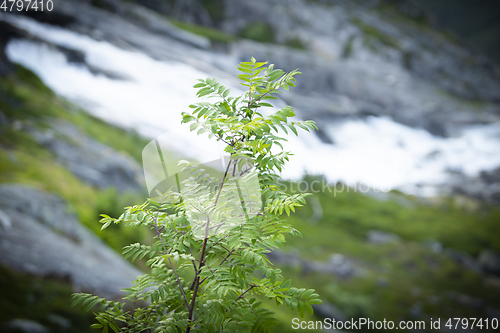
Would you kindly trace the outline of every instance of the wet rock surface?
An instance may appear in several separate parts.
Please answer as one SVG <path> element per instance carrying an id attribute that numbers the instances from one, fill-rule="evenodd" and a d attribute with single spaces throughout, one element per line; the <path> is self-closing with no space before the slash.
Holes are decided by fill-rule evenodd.
<path id="1" fill-rule="evenodd" d="M 468 176 L 458 172 L 450 173 L 450 181 L 448 187 L 454 192 L 458 193 L 481 200 L 485 200 L 500 205 L 500 168 L 488 171 L 483 171 L 477 176 Z"/>

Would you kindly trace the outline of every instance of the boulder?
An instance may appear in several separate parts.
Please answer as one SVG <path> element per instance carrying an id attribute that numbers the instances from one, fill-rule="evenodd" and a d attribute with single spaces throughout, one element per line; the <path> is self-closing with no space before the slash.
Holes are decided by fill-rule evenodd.
<path id="1" fill-rule="evenodd" d="M 399 243 L 401 239 L 398 235 L 391 233 L 374 230 L 370 230 L 367 235 L 367 240 L 369 243 L 378 244 Z"/>
<path id="2" fill-rule="evenodd" d="M 324 262 L 307 260 L 300 258 L 299 254 L 289 253 L 285 253 L 279 250 L 273 250 L 268 255 L 269 259 L 274 263 L 286 266 L 295 267 L 299 267 L 305 275 L 310 272 L 316 272 L 330 274 L 334 275 L 342 279 L 348 279 L 354 276 L 365 276 L 366 270 L 353 260 L 341 254 L 332 254 L 329 261 Z"/>
<path id="3" fill-rule="evenodd" d="M 17 185 L 0 185 L 0 208 L 11 222 L 11 227 L 0 229 L 0 250 L 3 254 L 0 258 L 0 263 L 17 270 L 41 276 L 55 276 L 68 279 L 73 285 L 75 290 L 88 291 L 109 297 L 121 294 L 120 290 L 130 286 L 132 281 L 142 273 L 109 247 L 87 228 L 81 225 L 74 214 L 69 212 L 63 200 L 56 196 L 27 186 Z"/>
<path id="4" fill-rule="evenodd" d="M 121 191 L 138 191 L 143 189 L 144 182 L 142 169 L 138 163 L 132 158 L 121 153 L 110 147 L 105 145 L 86 135 L 73 125 L 67 122 L 61 121 L 53 121 L 50 125 L 50 129 L 43 130 L 37 129 L 31 129 L 31 132 L 36 141 L 51 151 L 56 157 L 58 161 L 84 182 L 100 188 L 114 187 Z"/>
<path id="5" fill-rule="evenodd" d="M 496 252 L 489 250 L 482 250 L 478 258 L 478 261 L 481 268 L 484 272 L 497 275 L 500 275 L 500 254 Z"/>
<path id="6" fill-rule="evenodd" d="M 324 318 L 332 318 L 336 320 L 337 321 L 342 321 L 342 322 L 347 320 L 347 316 L 336 306 L 330 303 L 326 302 L 323 302 L 325 303 L 313 305 L 314 313 L 317 316 Z"/>
<path id="7" fill-rule="evenodd" d="M 2 326 L 2 328 L 8 332 L 33 333 L 50 333 L 49 329 L 42 325 L 37 322 L 27 319 L 15 319 Z"/>
<path id="8" fill-rule="evenodd" d="M 468 254 L 464 252 L 457 250 L 448 248 L 443 251 L 445 255 L 457 262 L 457 263 L 470 270 L 478 272 L 481 272 L 481 268 L 477 261 L 471 256 Z"/>

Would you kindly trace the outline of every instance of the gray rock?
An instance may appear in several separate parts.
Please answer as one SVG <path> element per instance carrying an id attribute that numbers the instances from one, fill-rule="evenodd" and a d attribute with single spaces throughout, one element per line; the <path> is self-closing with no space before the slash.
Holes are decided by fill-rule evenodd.
<path id="1" fill-rule="evenodd" d="M 61 328 L 66 330 L 71 327 L 71 321 L 59 315 L 55 314 L 50 314 L 49 316 L 48 314 L 47 320 Z"/>
<path id="2" fill-rule="evenodd" d="M 446 255 L 461 265 L 466 268 L 477 272 L 481 272 L 481 268 L 478 262 L 471 256 L 464 252 L 457 250 L 448 248 L 443 251 L 445 255 Z"/>
<path id="3" fill-rule="evenodd" d="M 495 308 L 487 307 L 485 308 L 485 313 L 488 317 L 492 319 L 495 318 L 499 321 L 500 321 L 500 310 Z"/>
<path id="4" fill-rule="evenodd" d="M 391 233 L 373 230 L 370 230 L 367 235 L 367 240 L 369 243 L 378 244 L 398 243 L 402 240 L 401 239 L 398 235 Z"/>
<path id="5" fill-rule="evenodd" d="M 454 291 L 450 291 L 446 293 L 446 294 L 448 298 L 466 306 L 476 308 L 480 308 L 482 307 L 484 302 L 480 299 L 472 297 L 468 295 L 462 294 Z"/>
<path id="6" fill-rule="evenodd" d="M 291 253 L 285 253 L 279 250 L 274 250 L 268 254 L 268 257 L 275 263 L 292 267 L 298 267 L 302 269 L 303 273 L 316 272 L 331 274 L 343 279 L 347 279 L 356 276 L 364 276 L 367 271 L 353 260 L 341 254 L 333 254 L 327 262 L 305 260 L 299 257 L 299 255 Z"/>
<path id="7" fill-rule="evenodd" d="M 428 240 L 422 242 L 422 245 L 427 248 L 431 249 L 434 253 L 440 253 L 443 251 L 443 247 L 441 243 L 436 241 Z"/>
<path id="8" fill-rule="evenodd" d="M 355 274 L 356 267 L 352 260 L 341 254 L 335 254 L 331 256 L 329 263 L 325 268 L 330 271 L 334 274 L 342 278 L 346 278 L 350 277 Z M 318 267 L 319 271 L 322 269 Z"/>
<path id="9" fill-rule="evenodd" d="M 297 266 L 302 266 L 303 264 L 302 260 L 300 259 L 298 255 L 291 253 L 286 253 L 279 250 L 272 250 L 268 255 L 269 259 L 270 259 L 275 263 L 282 264 L 288 266 L 296 267 Z"/>
<path id="10" fill-rule="evenodd" d="M 12 227 L 12 223 L 8 215 L 6 214 L 1 210 L 0 211 L 0 225 L 3 229 L 7 230 L 11 228 Z"/>
<path id="11" fill-rule="evenodd" d="M 41 276 L 48 275 L 63 277 L 70 280 L 76 290 L 89 291 L 105 296 L 112 296 L 120 294 L 120 290 L 130 286 L 132 281 L 142 273 L 112 250 L 90 231 L 79 223 L 74 214 L 68 212 L 64 202 L 57 196 L 40 191 L 30 187 L 17 185 L 1 185 L 0 190 L 0 207 L 5 214 L 9 216 L 13 226 L 7 230 L 0 229 L 0 249 L 3 254 L 0 258 L 0 262 L 5 265 L 21 271 Z"/>
<path id="12" fill-rule="evenodd" d="M 29 333 L 49 333 L 50 331 L 44 326 L 34 321 L 26 319 L 15 319 L 11 321 L 6 325 L 8 329 L 15 330 L 16 332 Z"/>
<path id="13" fill-rule="evenodd" d="M 421 318 L 422 314 L 422 302 L 415 302 L 411 307 L 409 311 L 409 315 L 413 318 Z"/>
<path id="14" fill-rule="evenodd" d="M 8 124 L 9 124 L 9 120 L 1 110 L 0 111 L 0 130 L 2 130 L 2 126 L 3 127 Z"/>
<path id="15" fill-rule="evenodd" d="M 498 275 L 500 275 L 500 254 L 490 250 L 482 250 L 478 258 L 478 260 L 479 264 L 484 272 L 493 274 Z"/>
<path id="16" fill-rule="evenodd" d="M 437 136 L 453 136 L 469 125 L 500 122 L 500 70 L 473 52 L 447 39 L 440 33 L 400 20 L 389 20 L 374 7 L 368 10 L 365 5 L 350 1 L 317 1 L 297 0 L 245 1 L 241 0 L 221 1 L 221 13 L 220 28 L 229 33 L 237 33 L 247 26 L 264 20 L 272 27 L 278 46 L 243 40 L 233 43 L 227 50 L 214 52 L 206 38 L 191 34 L 174 27 L 162 16 L 139 5 L 116 0 L 104 0 L 109 11 L 90 5 L 88 1 L 66 0 L 56 2 L 54 12 L 37 14 L 36 19 L 54 24 L 59 24 L 93 38 L 107 41 L 122 48 L 138 51 L 158 60 L 181 62 L 215 76 L 226 83 L 233 84 L 234 69 L 237 62 L 248 59 L 253 56 L 260 60 L 267 60 L 286 70 L 300 69 L 303 73 L 293 94 L 283 94 L 283 99 L 293 105 L 299 115 L 327 124 L 342 118 L 353 118 L 369 116 L 389 116 L 400 123 L 417 128 L 422 128 Z M 140 3 L 168 15 L 192 22 L 208 24 L 207 12 L 199 0 L 166 3 L 159 0 L 150 0 Z M 465 182 L 450 180 L 451 186 L 443 188 L 443 192 L 462 191 L 471 196 L 500 203 L 500 187 L 481 177 L 472 177 Z M 300 39 L 304 45 L 303 51 L 282 45 L 294 38 Z M 75 170 L 88 180 L 96 176 L 91 170 Z M 97 65 L 95 73 L 120 78 L 114 73 L 107 73 Z M 320 135 L 324 142 L 331 142 L 326 135 Z M 5 14 L 3 18 L 7 21 L 11 15 Z"/>
<path id="17" fill-rule="evenodd" d="M 317 304 L 312 306 L 314 310 L 314 314 L 320 317 L 327 318 L 332 318 L 336 320 L 337 321 L 345 321 L 347 320 L 347 316 L 336 306 L 330 303 L 326 302 L 325 302 L 321 304 Z"/>
<path id="18" fill-rule="evenodd" d="M 14 26 L 4 21 L 0 21 L 0 76 L 6 76 L 15 72 L 15 67 L 8 59 L 5 53 L 5 48 L 7 44 L 11 39 L 19 37 L 17 30 Z M 4 117 L 0 117 L 0 124 L 3 124 Z"/>
<path id="19" fill-rule="evenodd" d="M 460 172 L 450 172 L 448 183 L 445 188 L 452 192 L 460 194 L 477 199 L 491 202 L 497 205 L 500 205 L 500 168 L 489 171 L 483 171 L 477 176 L 467 176 Z"/>
<path id="20" fill-rule="evenodd" d="M 69 123 L 61 121 L 55 121 L 51 123 L 51 128 L 46 130 L 32 129 L 31 132 L 34 138 L 42 145 L 54 153 L 58 161 L 67 168 L 79 178 L 85 182 L 100 188 L 114 187 L 121 191 L 137 191 L 143 189 L 143 173 L 142 169 L 137 162 L 130 157 L 123 154 L 85 135 L 81 132 L 73 125 Z"/>

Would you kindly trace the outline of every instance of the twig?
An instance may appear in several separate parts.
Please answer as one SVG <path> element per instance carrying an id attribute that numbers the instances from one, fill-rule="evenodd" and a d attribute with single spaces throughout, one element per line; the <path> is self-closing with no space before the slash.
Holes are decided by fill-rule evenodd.
<path id="1" fill-rule="evenodd" d="M 162 244 L 164 250 L 166 254 L 170 265 L 175 275 L 180 289 L 185 302 L 185 304 L 189 309 L 189 306 L 186 295 L 185 295 L 180 279 L 170 258 L 168 251 L 167 251 L 160 233 L 158 227 L 158 222 L 157 224 L 160 207 L 162 206 L 159 206 L 154 222 L 155 222 L 155 228 L 158 236 Z"/>

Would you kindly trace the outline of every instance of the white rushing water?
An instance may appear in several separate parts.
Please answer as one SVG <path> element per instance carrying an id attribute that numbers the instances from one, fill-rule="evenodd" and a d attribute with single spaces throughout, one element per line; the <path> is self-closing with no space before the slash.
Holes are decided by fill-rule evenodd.
<path id="1" fill-rule="evenodd" d="M 180 129 L 181 111 L 189 111 L 188 105 L 196 102 L 195 91 L 192 87 L 198 78 L 204 78 L 208 75 L 180 62 L 163 62 L 155 60 L 141 53 L 123 50 L 104 42 L 66 30 L 41 24 L 22 17 L 10 18 L 11 22 L 48 42 L 84 52 L 86 63 L 126 78 L 120 81 L 101 74 L 94 74 L 83 64 L 68 63 L 67 58 L 58 50 L 45 44 L 24 40 L 15 40 L 9 43 L 6 53 L 10 59 L 31 69 L 38 74 L 45 83 L 57 93 L 80 105 L 94 115 L 118 125 L 135 129 L 141 134 L 153 138 L 165 132 Z M 468 175 L 476 175 L 482 170 L 491 169 L 500 165 L 500 126 L 496 125 L 471 127 L 455 138 L 437 138 L 423 130 L 415 129 L 397 123 L 388 118 L 371 117 L 364 120 L 352 120 L 326 126 L 328 135 L 334 140 L 334 145 L 324 144 L 313 134 L 302 132 L 299 138 L 289 137 L 290 141 L 286 147 L 294 152 L 284 176 L 293 179 L 300 179 L 304 173 L 323 174 L 330 181 L 342 181 L 350 185 L 360 184 L 382 190 L 397 189 L 419 195 L 432 195 L 434 192 L 422 192 L 417 185 L 432 185 L 446 182 L 447 170 L 459 170 Z M 206 159 L 214 153 L 200 146 L 199 142 L 185 131 L 178 135 L 175 145 L 182 152 L 192 156 Z"/>

